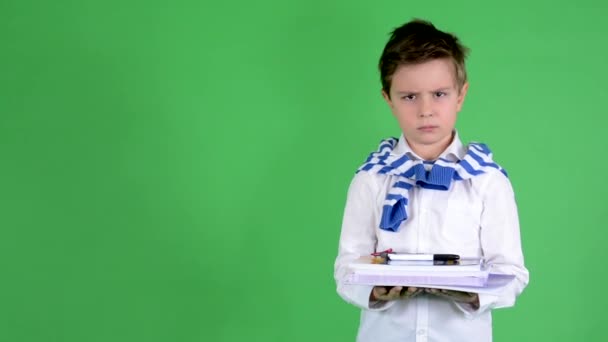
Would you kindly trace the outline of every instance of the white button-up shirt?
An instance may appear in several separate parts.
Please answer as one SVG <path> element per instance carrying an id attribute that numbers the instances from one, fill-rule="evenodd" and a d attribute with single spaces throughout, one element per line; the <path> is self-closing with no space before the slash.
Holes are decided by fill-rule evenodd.
<path id="1" fill-rule="evenodd" d="M 491 309 L 512 306 L 528 282 L 528 272 L 525 266 L 521 247 L 518 214 L 512 186 L 507 177 L 497 170 L 491 171 L 464 181 L 453 181 L 448 192 L 414 187 L 410 192 L 407 221 L 403 222 L 397 232 L 378 229 L 385 196 L 396 181 L 398 177 L 361 172 L 357 173 L 352 181 L 348 192 L 340 239 L 338 256 L 335 263 L 335 278 L 339 295 L 348 302 L 362 309 L 357 342 L 398 342 L 412 341 L 423 342 L 492 341 Z M 369 302 L 372 286 L 345 284 L 347 264 L 361 256 L 391 248 L 401 253 L 444 253 L 457 254 L 463 257 L 483 257 L 490 266 L 493 273 L 515 274 L 515 279 L 501 296 L 479 294 L 480 308 L 474 311 L 468 304 L 457 303 L 429 294 L 421 294 L 412 299 L 402 299 L 386 302 Z M 466 150 L 456 133 L 453 142 L 439 157 L 454 161 L 464 157 Z M 400 155 L 407 153 L 410 158 L 420 159 L 410 148 L 402 135 L 392 153 Z"/>

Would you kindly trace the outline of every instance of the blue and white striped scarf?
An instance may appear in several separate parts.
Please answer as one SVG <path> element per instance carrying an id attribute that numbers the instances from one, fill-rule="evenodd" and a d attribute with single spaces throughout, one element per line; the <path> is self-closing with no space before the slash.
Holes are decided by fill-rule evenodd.
<path id="1" fill-rule="evenodd" d="M 380 229 L 396 232 L 402 222 L 408 219 L 408 206 L 409 190 L 418 185 L 423 188 L 444 191 L 449 190 L 453 180 L 465 180 L 484 173 L 491 169 L 497 169 L 507 176 L 507 172 L 492 160 L 492 153 L 486 145 L 481 143 L 470 143 L 465 157 L 455 163 L 446 159 L 440 158 L 433 162 L 411 159 L 406 154 L 400 155 L 390 154 L 399 142 L 396 137 L 381 141 L 378 151 L 371 153 L 364 164 L 358 169 L 357 173 L 362 171 L 399 177 L 385 198 L 380 225 Z M 427 172 L 424 164 L 432 164 L 432 168 Z"/>

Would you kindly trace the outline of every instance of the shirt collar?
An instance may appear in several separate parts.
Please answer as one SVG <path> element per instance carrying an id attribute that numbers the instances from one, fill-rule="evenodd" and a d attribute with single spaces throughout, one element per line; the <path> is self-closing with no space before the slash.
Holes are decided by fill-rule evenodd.
<path id="1" fill-rule="evenodd" d="M 450 161 L 455 162 L 462 159 L 466 154 L 466 148 L 462 143 L 456 130 L 454 130 L 454 136 L 452 141 L 448 147 L 442 152 L 438 158 L 446 159 Z M 391 153 L 395 155 L 400 155 L 407 154 L 409 158 L 417 160 L 422 160 L 411 148 L 407 142 L 403 133 L 401 135 L 397 144 Z"/>

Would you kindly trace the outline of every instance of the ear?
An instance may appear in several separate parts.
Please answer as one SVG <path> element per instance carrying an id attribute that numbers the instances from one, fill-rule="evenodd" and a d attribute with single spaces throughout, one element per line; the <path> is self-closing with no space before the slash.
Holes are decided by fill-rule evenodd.
<path id="1" fill-rule="evenodd" d="M 385 101 L 389 106 L 392 110 L 393 106 L 392 102 L 389 95 L 390 94 L 387 94 L 382 88 L 381 93 Z"/>
<path id="2" fill-rule="evenodd" d="M 465 82 L 459 92 L 457 102 L 457 111 L 460 111 L 463 105 L 469 86 L 469 82 Z"/>

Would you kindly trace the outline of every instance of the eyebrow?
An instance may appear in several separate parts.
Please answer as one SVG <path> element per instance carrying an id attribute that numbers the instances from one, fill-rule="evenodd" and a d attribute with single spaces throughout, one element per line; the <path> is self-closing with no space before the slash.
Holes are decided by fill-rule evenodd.
<path id="1" fill-rule="evenodd" d="M 452 89 L 452 87 L 444 87 L 430 91 L 431 93 L 443 91 L 447 91 Z M 411 91 L 397 91 L 397 94 L 418 94 L 421 92 Z"/>

